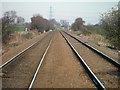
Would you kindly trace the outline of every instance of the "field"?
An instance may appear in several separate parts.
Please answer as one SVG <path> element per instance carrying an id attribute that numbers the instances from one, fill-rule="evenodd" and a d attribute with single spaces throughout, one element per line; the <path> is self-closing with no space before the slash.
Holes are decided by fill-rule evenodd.
<path id="1" fill-rule="evenodd" d="M 16 32 L 21 32 L 25 31 L 25 26 L 23 25 L 17 25 L 16 28 Z"/>

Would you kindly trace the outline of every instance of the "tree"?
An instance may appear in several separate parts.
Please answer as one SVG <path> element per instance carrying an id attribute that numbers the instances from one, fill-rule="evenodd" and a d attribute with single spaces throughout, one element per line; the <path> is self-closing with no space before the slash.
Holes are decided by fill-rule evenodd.
<path id="1" fill-rule="evenodd" d="M 17 16 L 15 11 L 8 11 L 6 12 L 5 12 L 3 17 L 1 18 L 2 22 L 2 42 L 5 44 L 9 41 L 11 33 L 13 33 L 15 29 L 15 20 L 16 16 Z"/>
<path id="2" fill-rule="evenodd" d="M 71 29 L 75 31 L 80 31 L 82 34 L 87 35 L 85 34 L 90 34 L 90 33 L 84 25 L 85 21 L 84 22 L 82 18 L 77 18 L 73 24 L 71 25 Z"/>
<path id="3" fill-rule="evenodd" d="M 85 21 L 82 20 L 82 18 L 77 18 L 74 23 L 73 23 L 71 28 L 76 31 L 78 31 L 82 29 L 83 29 Z"/>
<path id="4" fill-rule="evenodd" d="M 55 30 L 56 28 L 56 30 L 60 27 L 60 23 L 58 23 L 55 19 L 51 19 L 49 20 L 50 24 L 50 29 Z"/>
<path id="5" fill-rule="evenodd" d="M 10 24 L 14 24 L 15 22 L 15 18 L 17 17 L 16 12 L 17 11 L 8 11 L 6 12 L 5 12 L 3 17 L 8 19 Z"/>
<path id="6" fill-rule="evenodd" d="M 36 15 L 32 17 L 31 20 L 31 28 L 34 29 L 38 29 L 38 31 L 43 32 L 44 30 L 47 31 L 50 29 L 50 25 L 51 25 L 49 21 L 41 16 L 40 15 Z"/>
<path id="7" fill-rule="evenodd" d="M 102 14 L 101 18 L 100 23 L 105 32 L 105 34 L 106 38 L 110 41 L 113 46 L 119 49 L 120 49 L 120 29 L 118 24 L 120 24 L 120 8 L 112 8 L 109 12 Z"/>
<path id="8" fill-rule="evenodd" d="M 24 24 L 25 19 L 24 18 L 19 16 L 18 18 L 17 16 L 17 24 L 21 25 Z"/>

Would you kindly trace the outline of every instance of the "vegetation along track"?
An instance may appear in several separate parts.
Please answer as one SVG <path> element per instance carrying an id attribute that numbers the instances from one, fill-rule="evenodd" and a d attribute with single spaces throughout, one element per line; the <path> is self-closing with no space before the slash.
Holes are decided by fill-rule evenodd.
<path id="1" fill-rule="evenodd" d="M 70 42 L 75 47 L 73 48 L 77 50 L 76 56 L 77 54 L 81 54 L 76 57 L 75 55 L 68 45 L 65 40 L 59 32 L 60 31 L 53 31 L 50 33 L 38 43 L 30 49 L 25 52 L 14 59 L 17 59 L 13 62 L 2 68 L 4 73 L 5 73 L 2 78 L 2 84 L 3 88 L 28 88 L 29 90 L 32 88 L 82 88 L 95 88 L 95 84 L 99 89 L 114 88 L 118 88 L 119 83 L 118 85 L 119 73 L 118 68 L 113 65 L 105 60 L 101 57 L 85 47 L 85 46 L 81 44 L 77 41 L 66 34 L 62 32 L 65 37 L 67 37 Z M 82 61 L 83 61 L 81 66 L 79 60 Z M 88 75 L 91 77 L 92 81 L 89 79 Z M 51 42 L 51 40 L 52 36 L 53 38 Z M 84 58 L 84 62 L 82 58 Z M 86 72 L 85 70 L 87 70 L 87 74 Z M 82 67 L 83 64 L 84 68 Z M 94 84 L 92 83 L 93 80 Z"/>
<path id="2" fill-rule="evenodd" d="M 13 59 L 16 59 L 11 62 L 13 63 L 10 63 L 4 67 L 3 66 L 2 70 L 4 74 L 2 77 L 2 88 L 28 88 L 30 82 L 32 77 L 33 77 L 34 73 L 34 71 L 35 71 L 40 60 L 46 48 L 54 33 L 54 31 L 49 33 L 36 44 L 31 48 L 29 49 L 25 52 L 24 52 L 20 55 Z"/>
<path id="3" fill-rule="evenodd" d="M 17 60 L 14 58 L 16 58 L 31 48 L 35 46 L 43 39 L 46 34 L 49 34 L 47 33 L 43 34 L 40 38 L 39 36 L 39 40 L 34 39 L 36 40 L 32 43 L 34 44 L 32 44 L 29 46 L 27 46 L 31 43 L 25 43 L 27 44 L 20 46 L 22 47 L 16 48 L 18 50 L 12 50 L 12 52 L 10 52 L 2 56 L 2 64 L 0 65 L 0 69 L 4 67 L 13 61 Z M 37 39 L 38 39 L 38 38 L 37 37 Z"/>
<path id="4" fill-rule="evenodd" d="M 37 71 L 35 74 L 31 83 L 29 87 L 29 90 L 33 88 L 74 88 L 95 88 L 94 84 L 92 82 L 88 76 L 84 69 L 79 62 L 75 55 L 72 51 L 68 45 L 65 41 L 61 34 L 57 31 L 56 31 L 54 36 L 52 40 L 52 43 L 50 43 L 42 59 L 42 65 L 41 65 L 41 61 L 38 67 L 39 68 L 35 70 Z M 41 68 L 39 67 L 41 66 Z"/>
<path id="5" fill-rule="evenodd" d="M 79 40 L 78 40 L 73 36 L 67 33 L 64 33 L 65 37 L 67 37 L 70 42 L 78 52 L 85 61 L 89 66 L 98 78 L 103 84 L 106 88 L 120 88 L 119 85 L 120 76 L 119 63 L 116 65 L 112 63 L 110 63 L 111 61 L 108 62 L 108 60 L 105 60 L 108 58 L 101 56 L 101 54 L 96 53 L 89 48 L 85 47 L 87 46 L 85 45 L 84 44 L 79 42 Z"/>
<path id="6" fill-rule="evenodd" d="M 120 68 L 120 63 L 118 62 L 116 61 L 118 60 L 115 60 L 107 55 L 101 52 L 95 48 L 91 46 L 83 41 L 77 38 L 75 38 L 77 37 L 69 33 L 65 32 L 67 34 L 78 41 L 79 42 L 81 43 L 90 49 L 104 58 L 117 67 Z"/>

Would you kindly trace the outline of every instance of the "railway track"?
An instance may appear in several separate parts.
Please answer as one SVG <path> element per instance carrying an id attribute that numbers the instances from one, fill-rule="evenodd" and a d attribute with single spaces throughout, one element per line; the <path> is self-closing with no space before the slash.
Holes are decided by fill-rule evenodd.
<path id="1" fill-rule="evenodd" d="M 0 69 L 6 66 L 10 63 L 14 61 L 15 59 L 16 61 L 15 57 L 16 58 L 31 48 L 37 44 L 43 39 L 46 37 L 44 36 L 43 38 L 29 46 L 20 52 L 16 55 L 11 58 L 2 64 L 0 65 Z M 47 36 L 47 35 L 46 34 L 46 36 Z"/>
<path id="2" fill-rule="evenodd" d="M 97 88 L 101 90 L 102 88 L 102 90 L 106 90 L 106 87 L 104 85 L 98 78 L 91 69 L 85 61 L 80 55 L 74 47 L 70 42 L 65 36 L 65 34 L 64 36 L 61 32 L 61 34 L 64 38 L 75 54 L 78 58 L 81 63 L 86 71 L 93 82 Z M 49 44 L 47 49 L 46 50 L 45 54 L 44 54 L 42 59 L 38 67 L 34 76 L 28 89 L 31 90 L 34 82 L 35 82 L 35 80 L 37 76 L 37 74 L 40 68 L 42 62 L 45 57 L 46 54 L 49 48 L 51 43 L 50 41 L 50 44 Z M 40 78 L 40 77 L 39 76 L 39 78 Z M 36 79 L 36 81 L 37 81 L 37 80 Z"/>
<path id="3" fill-rule="evenodd" d="M 120 63 L 115 60 L 107 55 L 101 52 L 95 48 L 81 40 L 77 38 L 71 34 L 64 31 L 65 33 L 73 38 L 84 45 L 90 49 L 104 58 L 105 58 L 105 60 L 109 61 L 111 63 L 116 67 L 120 68 Z"/>
<path id="4" fill-rule="evenodd" d="M 39 70 L 46 55 L 48 51 L 48 50 L 50 47 L 52 40 L 51 40 L 48 46 L 43 55 L 41 60 L 40 61 L 38 66 L 32 79 L 28 88 L 28 90 L 31 90 L 34 82 L 38 73 Z"/>
<path id="5" fill-rule="evenodd" d="M 52 43 L 52 45 L 50 44 L 54 41 L 52 40 L 51 40 L 45 51 L 45 52 L 42 57 L 42 58 L 39 63 L 38 67 L 37 67 L 33 77 L 28 87 L 28 90 L 31 90 L 33 88 L 40 88 L 42 86 L 41 83 L 42 82 L 43 83 L 47 80 L 41 80 L 43 81 L 40 80 L 40 83 L 38 79 L 44 78 L 43 77 L 47 78 L 48 78 L 49 77 L 49 73 L 46 73 L 47 75 L 47 77 L 46 77 L 45 72 L 43 76 L 42 78 L 41 75 L 39 74 L 42 74 L 42 70 L 44 67 L 45 69 L 45 65 L 47 67 L 45 64 L 46 61 L 47 61 L 47 66 L 48 64 L 51 65 L 51 64 L 48 63 L 51 62 L 52 62 L 53 65 L 53 62 L 58 62 L 57 59 L 55 61 L 51 61 L 49 60 L 48 62 L 47 59 L 46 58 L 48 57 L 49 59 L 49 54 L 51 56 L 49 52 L 48 54 L 48 51 L 52 53 L 54 53 L 50 51 L 52 50 L 48 50 L 54 47 Z M 105 88 L 102 84 L 93 73 L 90 69 L 85 63 L 85 62 L 82 63 L 86 65 L 83 65 L 87 67 L 85 67 L 86 71 L 88 68 L 88 72 L 87 73 L 89 73 L 90 77 L 92 77 L 92 79 L 98 89 L 102 89 L 105 90 Z M 55 79 L 54 74 L 56 70 L 57 72 L 57 68 L 53 67 L 55 71 L 52 70 L 52 73 L 53 77 L 51 76 L 52 79 L 54 77 Z M 52 87 L 55 88 L 56 85 L 59 85 L 57 84 L 56 83 L 55 81 L 53 81 L 55 85 L 55 86 Z M 42 67 L 42 69 L 41 69 L 42 62 L 44 65 Z M 57 82 L 58 84 L 59 83 L 59 79 L 57 78 L 58 81 Z M 80 58 L 78 59 L 82 59 L 77 55 L 79 54 L 75 54 Z M 65 74 L 61 79 L 63 78 L 64 80 Z M 86 81 L 86 79 L 85 79 L 81 82 Z M 48 81 L 47 84 L 48 82 L 47 86 L 49 86 L 48 84 L 50 83 Z M 52 80 L 51 78 L 50 84 L 51 84 Z M 87 78 L 89 76 L 86 74 Z M 69 41 L 67 41 L 69 44 L 70 45 Z M 91 79 L 89 83 L 91 82 L 92 84 Z M 62 39 L 64 37 L 66 39 L 63 35 Z M 63 34 L 61 35 L 60 33 L 61 37 Z M 77 53 L 77 51 L 74 52 Z M 55 77 L 57 75 L 56 73 Z M 63 80 L 62 83 L 64 83 Z M 54 42 L 55 44 L 55 39 Z M 50 85 L 50 87 L 51 86 L 53 85 Z M 72 58 L 71 56 L 70 58 Z M 44 59 L 45 59 L 46 59 L 45 61 Z M 63 63 L 65 63 L 64 61 Z M 72 67 L 71 65 L 70 67 Z M 93 78 L 94 76 L 94 80 Z M 52 57 L 51 58 L 52 60 Z M 44 64 L 43 62 L 44 61 Z"/>
<path id="6" fill-rule="evenodd" d="M 98 89 L 106 90 L 105 86 L 101 83 L 101 82 L 96 76 L 87 64 L 77 51 L 67 38 L 61 33 L 62 35 L 65 39 L 73 51 L 79 59 L 83 66 L 87 72 L 91 79 Z"/>
<path id="7" fill-rule="evenodd" d="M 8 61 L 8 62 L 1 65 L 1 68 L 4 74 L 2 77 L 2 84 L 3 88 L 27 88 L 31 79 L 33 76 L 33 74 L 36 69 L 41 57 L 42 57 L 43 53 L 44 53 L 45 49 L 47 46 L 50 40 L 54 34 L 54 32 L 51 32 L 49 33 L 43 37 L 37 42 L 33 44 L 27 48 L 25 49 L 21 52 L 9 60 Z"/>
<path id="8" fill-rule="evenodd" d="M 59 85 L 55 83 L 60 83 L 64 85 L 63 81 L 61 83 L 61 79 L 62 80 L 64 80 L 64 78 L 66 71 L 63 69 L 61 69 L 63 64 L 63 68 L 67 68 L 67 66 L 66 66 L 69 62 L 62 60 L 65 59 L 67 59 L 62 56 L 61 61 L 59 58 L 61 53 L 63 55 L 66 54 L 64 51 L 65 48 L 64 45 L 60 48 L 58 43 L 56 42 L 60 42 L 55 40 L 61 40 L 61 42 L 65 41 L 60 39 L 55 39 L 54 42 L 54 47 L 53 44 L 53 39 L 51 39 L 53 36 L 53 34 L 50 34 L 41 41 L 42 44 L 40 46 L 38 42 L 37 44 L 33 50 L 30 50 L 30 48 L 34 46 L 31 45 L 28 49 L 29 53 L 25 53 L 24 49 L 23 52 L 19 55 L 12 58 L 17 60 L 12 60 L 5 65 L 1 66 L 3 68 L 8 71 L 7 73 L 9 77 L 3 79 L 3 88 L 17 88 L 19 87 L 26 88 L 29 90 L 33 89 L 31 88 L 36 88 L 36 86 L 40 87 L 40 84 L 45 82 L 46 83 L 50 84 L 53 89 L 56 85 L 60 86 Z M 85 59 L 82 59 L 85 57 L 83 57 L 78 49 L 80 47 L 76 48 L 75 44 L 77 43 L 78 44 L 74 38 L 70 39 L 72 37 L 68 34 L 63 32 L 60 32 L 62 36 L 56 37 L 59 38 L 63 37 L 65 39 L 69 46 L 68 46 L 75 54 L 79 60 L 83 67 L 80 68 L 82 68 L 84 67 L 85 72 L 84 76 L 88 77 L 90 79 L 91 77 L 91 80 L 85 84 L 87 87 L 87 83 L 89 84 L 93 82 L 95 86 L 99 89 L 105 90 L 110 87 L 106 84 L 108 82 L 104 82 L 104 77 L 102 81 L 101 76 L 96 73 L 101 72 L 100 70 L 95 70 L 89 62 Z M 77 62 L 71 59 L 72 61 L 71 63 L 75 63 L 70 66 L 68 65 L 68 71 L 67 69 L 68 72 L 70 67 L 72 72 L 76 70 L 71 68 L 75 67 L 79 68 L 77 67 L 79 66 L 74 64 Z M 64 47 L 63 51 L 62 53 L 57 51 L 58 46 L 59 47 L 58 51 L 59 51 Z M 116 67 L 112 69 L 116 71 L 118 67 L 114 65 L 112 66 Z M 82 83 L 86 83 L 84 81 L 88 80 L 86 79 L 85 78 L 82 82 Z M 63 70 L 64 72 L 62 73 L 64 74 L 59 73 L 61 70 Z M 43 54 L 39 55 L 39 53 L 41 50 Z M 43 65 L 43 66 L 40 73 L 40 71 L 41 65 Z M 69 79 L 73 78 L 74 79 L 76 75 L 72 75 L 74 76 Z M 72 74 L 76 74 L 78 73 L 79 69 L 77 72 L 77 73 L 70 73 Z M 44 46 L 44 50 L 40 47 Z M 69 61 L 70 58 L 74 58 L 70 56 L 68 60 Z M 83 75 L 83 71 L 79 73 Z M 43 74 L 43 77 L 42 79 L 41 75 L 39 74 Z M 46 81 L 47 80 L 43 80 L 47 78 L 50 78 Z M 51 57 L 53 53 L 55 56 Z M 67 81 L 68 76 L 65 78 Z M 105 74 L 109 74 L 107 71 Z M 57 45 L 55 50 L 55 47 L 56 44 Z M 59 70 L 60 68 L 60 71 L 58 72 L 57 70 Z M 55 85 L 55 86 L 52 84 L 53 82 Z M 68 63 L 65 65 L 65 63 L 66 62 Z M 119 78 L 117 78 L 113 79 L 114 80 Z M 44 60 L 44 64 L 42 64 L 43 62 Z M 57 53 L 59 54 L 58 56 L 57 55 Z M 73 40 L 74 42 L 74 43 L 72 42 Z M 52 50 L 54 52 L 51 52 Z M 24 55 L 21 54 L 24 53 Z M 47 58 L 46 59 L 46 60 L 43 59 Z M 29 62 L 27 61 L 28 59 L 29 61 Z M 61 74 L 61 76 L 59 76 L 60 74 Z M 79 74 L 78 77 L 80 77 Z M 113 75 L 109 76 L 112 77 L 112 76 Z M 58 78 L 57 76 L 58 76 L 60 77 Z M 112 87 L 110 85 L 111 89 Z M 50 49 L 52 48 L 53 50 Z M 58 58 L 54 58 L 55 57 L 56 57 Z M 55 61 L 52 61 L 53 60 L 55 60 Z M 59 60 L 59 61 L 56 61 L 57 60 Z M 97 62 L 96 65 L 97 67 Z M 53 65 L 52 67 L 50 66 Z M 49 66 L 48 68 L 46 67 Z M 18 75 L 20 74 L 21 76 Z M 108 81 L 108 76 L 107 79 Z M 56 80 L 54 79 L 57 78 Z M 9 86 L 4 86 L 7 85 Z M 12 87 L 10 86 L 13 85 Z M 58 33 L 57 35 L 59 35 Z M 55 41 L 56 43 L 55 45 Z M 50 57 L 49 59 L 49 55 Z M 100 56 L 99 58 L 101 58 Z M 22 58 L 22 62 L 21 60 Z M 59 68 L 57 68 L 58 66 Z M 113 77 L 114 78 L 114 74 Z M 45 42 L 42 42 L 43 41 Z M 33 52 L 35 53 L 32 53 Z M 57 80 L 59 81 L 56 81 Z M 60 80 L 59 79 L 60 78 Z"/>
<path id="9" fill-rule="evenodd" d="M 95 74 L 103 84 L 104 87 L 109 88 L 119 88 L 120 71 L 119 68 L 120 68 L 120 64 L 108 56 L 99 51 L 91 46 L 85 43 L 79 39 L 78 39 L 74 36 L 66 32 L 64 32 L 64 37 L 69 44 L 69 45 L 73 45 L 70 47 L 73 49 L 77 49 L 75 50 L 74 51 L 78 50 L 77 51 L 76 55 L 77 54 L 80 54 L 83 59 L 84 57 L 84 60 L 90 67 Z M 86 56 L 87 54 L 87 58 Z M 81 43 L 83 44 L 80 44 Z M 92 50 L 94 51 L 91 51 Z M 103 58 L 105 59 L 102 59 Z"/>

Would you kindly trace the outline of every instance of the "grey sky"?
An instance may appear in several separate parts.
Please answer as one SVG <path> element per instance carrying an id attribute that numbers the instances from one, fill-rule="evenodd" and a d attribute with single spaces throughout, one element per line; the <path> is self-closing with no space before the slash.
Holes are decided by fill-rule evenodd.
<path id="1" fill-rule="evenodd" d="M 15 10 L 17 13 L 17 15 L 24 17 L 27 22 L 29 21 L 30 23 L 30 18 L 31 18 L 33 14 L 38 14 L 38 13 L 44 17 L 48 19 L 49 17 L 49 7 L 52 6 L 53 16 L 57 21 L 61 20 L 62 19 L 69 21 L 71 23 L 73 23 L 76 18 L 79 17 L 83 18 L 86 23 L 86 24 L 90 23 L 94 24 L 98 22 L 99 20 L 100 14 L 105 12 L 111 9 L 111 8 L 116 6 L 117 4 L 117 2 L 2 2 L 2 13 L 6 12 L 4 11 Z"/>

